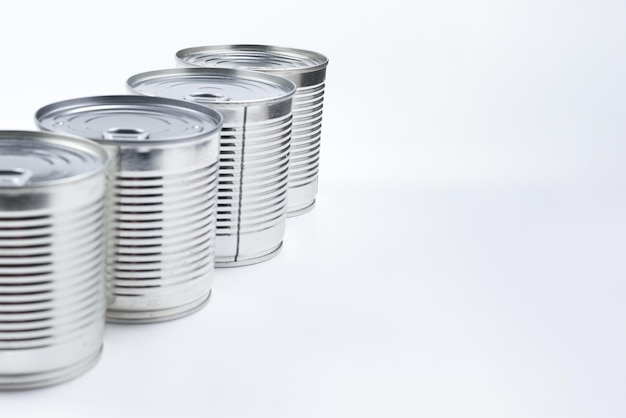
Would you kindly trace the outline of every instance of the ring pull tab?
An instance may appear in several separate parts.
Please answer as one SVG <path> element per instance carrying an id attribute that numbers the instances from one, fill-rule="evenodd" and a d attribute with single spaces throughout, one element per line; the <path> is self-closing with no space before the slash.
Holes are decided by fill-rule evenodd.
<path id="1" fill-rule="evenodd" d="M 32 176 L 32 172 L 28 170 L 22 169 L 0 169 L 0 186 L 7 187 L 22 187 L 28 183 Z"/>
<path id="2" fill-rule="evenodd" d="M 145 131 L 141 129 L 133 128 L 110 128 L 102 133 L 103 139 L 110 140 L 144 140 L 149 139 L 149 132 Z"/>
<path id="3" fill-rule="evenodd" d="M 188 100 L 200 103 L 226 102 L 231 100 L 230 97 L 223 95 L 214 93 L 204 92 L 195 92 L 187 95 L 184 97 Z"/>

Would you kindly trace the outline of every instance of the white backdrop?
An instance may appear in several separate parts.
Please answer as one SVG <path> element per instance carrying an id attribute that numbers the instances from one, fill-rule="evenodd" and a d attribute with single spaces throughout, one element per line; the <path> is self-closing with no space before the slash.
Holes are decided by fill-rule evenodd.
<path id="1" fill-rule="evenodd" d="M 278 258 L 260 265 L 216 272 L 212 301 L 204 310 L 187 318 L 159 325 L 107 327 L 103 360 L 85 376 L 59 387 L 20 393 L 0 393 L 0 417 L 360 417 L 626 417 L 626 269 L 624 265 L 626 196 L 626 114 L 626 4 L 622 1 L 509 0 L 267 1 L 21 1 L 3 5 L 0 29 L 0 129 L 34 129 L 33 114 L 40 107 L 53 101 L 89 95 L 124 93 L 125 78 L 138 72 L 174 66 L 173 53 L 183 47 L 228 43 L 266 43 L 316 50 L 329 56 L 320 188 L 316 211 L 289 221 L 284 251 Z"/>

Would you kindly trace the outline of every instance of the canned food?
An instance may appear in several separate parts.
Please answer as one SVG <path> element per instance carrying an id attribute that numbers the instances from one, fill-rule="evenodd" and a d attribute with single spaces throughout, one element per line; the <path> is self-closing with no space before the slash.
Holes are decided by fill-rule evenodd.
<path id="1" fill-rule="evenodd" d="M 139 323 L 164 321 L 181 317 L 199 310 L 209 299 L 213 277 L 215 250 L 215 213 L 219 143 L 222 115 L 201 105 L 166 99 L 132 96 L 101 96 L 64 101 L 46 106 L 37 112 L 36 121 L 42 129 L 62 132 L 95 140 L 106 148 L 114 158 L 109 185 L 109 199 L 111 210 L 107 257 L 107 278 L 109 301 L 107 319 L 111 322 Z"/>
<path id="2" fill-rule="evenodd" d="M 51 385 L 71 379 L 85 372 L 97 362 L 101 354 L 105 319 L 105 205 L 107 152 L 93 142 L 49 133 L 0 130 L 0 389 L 25 389 Z"/>
<path id="3" fill-rule="evenodd" d="M 136 75 L 127 80 L 130 90 L 138 94 L 170 97 L 204 104 L 220 111 L 224 117 L 224 124 L 221 132 L 220 147 L 216 256 L 217 267 L 237 266 L 257 263 L 275 256 L 281 248 L 285 230 L 288 168 L 292 117 L 291 112 L 292 100 L 295 90 L 293 83 L 281 78 L 258 73 L 226 69 L 173 69 L 150 72 Z"/>
<path id="4" fill-rule="evenodd" d="M 325 77 L 328 60 L 325 56 L 315 52 L 297 49 L 260 45 L 224 45 L 220 46 L 207 46 L 184 49 L 176 53 L 178 65 L 184 66 L 218 68 L 232 68 L 252 70 L 283 77 L 293 82 L 297 88 L 293 101 L 293 119 L 291 153 L 289 171 L 288 216 L 292 217 L 308 212 L 314 208 L 318 185 L 318 179 Z"/>

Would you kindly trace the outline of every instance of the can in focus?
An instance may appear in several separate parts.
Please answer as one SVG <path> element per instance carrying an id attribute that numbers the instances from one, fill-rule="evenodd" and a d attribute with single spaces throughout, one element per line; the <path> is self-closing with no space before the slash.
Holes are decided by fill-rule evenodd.
<path id="1" fill-rule="evenodd" d="M 106 306 L 105 289 L 105 214 L 106 172 L 109 159 L 105 150 L 94 142 L 49 133 L 20 131 L 0 131 L 0 389 L 28 389 L 60 383 L 82 374 L 98 361 L 102 348 Z"/>
<path id="2" fill-rule="evenodd" d="M 293 101 L 293 119 L 291 153 L 289 171 L 288 216 L 297 216 L 308 212 L 314 208 L 318 187 L 318 180 L 325 78 L 328 58 L 316 52 L 298 49 L 261 45 L 221 45 L 189 48 L 178 51 L 176 57 L 178 65 L 186 67 L 229 68 L 251 70 L 279 76 L 292 81 L 297 88 Z"/>
<path id="3" fill-rule="evenodd" d="M 288 171 L 292 120 L 291 107 L 296 85 L 280 77 L 247 71 L 227 69 L 183 68 L 148 72 L 133 76 L 127 82 L 129 89 L 136 94 L 174 98 L 202 104 L 217 110 L 225 117 L 220 139 L 219 178 L 216 255 L 216 267 L 230 267 L 258 263 L 273 257 L 279 252 L 285 234 Z"/>
<path id="4" fill-rule="evenodd" d="M 223 119 L 219 113 L 200 105 L 168 99 L 123 95 L 80 98 L 51 104 L 39 110 L 36 115 L 37 124 L 44 130 L 62 132 L 94 140 L 105 147 L 113 157 L 109 185 L 110 219 L 108 232 L 107 279 L 109 301 L 107 315 L 108 322 L 140 323 L 166 321 L 188 315 L 202 308 L 209 299 L 214 272 L 216 207 L 219 135 Z"/>

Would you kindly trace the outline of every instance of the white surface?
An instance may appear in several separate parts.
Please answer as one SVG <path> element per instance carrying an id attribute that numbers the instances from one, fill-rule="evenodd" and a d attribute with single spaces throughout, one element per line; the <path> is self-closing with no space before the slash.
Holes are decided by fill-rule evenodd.
<path id="1" fill-rule="evenodd" d="M 105 1 L 14 2 L 4 8 L 0 29 L 1 79 L 0 121 L 3 129 L 33 129 L 33 111 L 52 101 L 95 94 L 124 93 L 124 79 L 137 72 L 173 66 L 173 53 L 180 48 L 205 44 L 251 42 L 310 48 L 329 55 L 320 194 L 315 212 L 289 221 L 284 251 L 278 258 L 260 265 L 216 272 L 213 299 L 204 310 L 186 319 L 148 326 L 108 326 L 103 359 L 89 374 L 62 386 L 23 393 L 0 393 L 0 417 L 425 417 L 626 417 L 626 290 L 624 258 L 626 198 L 625 135 L 626 5 L 621 1 L 360 1 L 305 2 Z"/>

